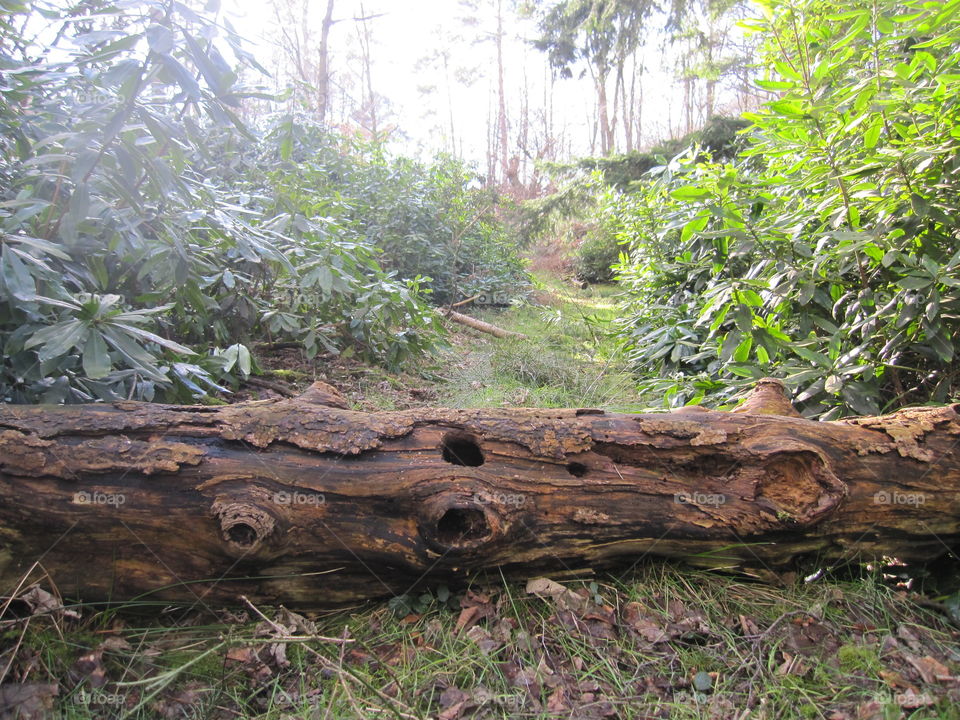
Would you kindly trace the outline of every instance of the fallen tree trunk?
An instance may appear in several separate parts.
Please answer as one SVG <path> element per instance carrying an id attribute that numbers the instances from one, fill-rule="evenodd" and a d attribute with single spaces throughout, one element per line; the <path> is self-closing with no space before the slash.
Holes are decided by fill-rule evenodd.
<path id="1" fill-rule="evenodd" d="M 510 337 L 519 338 L 527 337 L 521 333 L 510 331 L 455 311 L 451 309 L 440 309 L 440 312 L 449 319 L 460 324 L 485 333 L 494 335 L 499 338 L 506 338 Z"/>
<path id="2" fill-rule="evenodd" d="M 455 583 L 485 568 L 499 568 L 510 577 L 626 564 L 648 554 L 717 567 L 745 564 L 778 567 L 812 553 L 827 563 L 887 555 L 910 561 L 931 559 L 960 542 L 960 406 L 908 409 L 888 416 L 823 422 L 766 413 L 772 405 L 757 402 L 744 414 L 689 410 L 667 414 L 616 414 L 592 409 L 420 410 L 366 414 L 340 408 L 335 390 L 318 386 L 300 397 L 219 407 L 184 407 L 122 402 L 80 406 L 0 406 L 0 590 L 8 596 L 37 562 L 67 597 L 122 600 L 137 597 L 206 604 L 235 603 L 242 594 L 256 601 L 316 608 L 408 591 L 421 580 Z"/>

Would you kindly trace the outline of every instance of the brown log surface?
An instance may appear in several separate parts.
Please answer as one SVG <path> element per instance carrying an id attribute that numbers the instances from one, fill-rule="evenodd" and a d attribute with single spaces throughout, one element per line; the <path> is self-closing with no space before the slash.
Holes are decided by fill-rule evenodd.
<path id="1" fill-rule="evenodd" d="M 368 414 L 337 407 L 336 393 L 320 386 L 297 398 L 212 407 L 122 403 L 78 406 L 0 406 L 0 593 L 9 594 L 37 561 L 67 597 L 120 600 L 138 597 L 209 604 L 236 603 L 239 597 L 315 608 L 407 591 L 420 580 L 456 582 L 484 569 L 500 568 L 510 577 L 628 564 L 648 554 L 715 567 L 749 564 L 779 567 L 800 556 L 816 555 L 826 562 L 887 556 L 913 561 L 934 558 L 960 543 L 960 406 L 913 408 L 885 416 L 821 422 L 757 411 L 729 413 L 692 409 L 666 414 L 620 414 L 591 409 L 426 409 Z"/>

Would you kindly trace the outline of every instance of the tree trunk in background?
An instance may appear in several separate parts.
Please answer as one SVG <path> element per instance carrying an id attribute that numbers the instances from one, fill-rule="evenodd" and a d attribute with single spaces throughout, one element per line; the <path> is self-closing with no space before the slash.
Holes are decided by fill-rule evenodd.
<path id="1" fill-rule="evenodd" d="M 504 75 L 503 42 L 504 31 L 503 29 L 502 0 L 497 1 L 497 31 L 495 40 L 496 46 L 498 81 L 498 116 L 497 121 L 500 164 L 500 174 L 501 182 L 506 182 L 508 177 L 509 161 L 509 142 Z"/>
<path id="2" fill-rule="evenodd" d="M 318 52 L 318 113 L 321 123 L 326 122 L 330 101 L 329 40 L 329 34 L 333 24 L 333 15 L 335 0 L 327 0 L 326 10 L 321 27 L 321 37 Z"/>
<path id="3" fill-rule="evenodd" d="M 63 595 L 93 600 L 179 602 L 213 607 L 240 599 L 318 608 L 409 591 L 422 581 L 461 584 L 488 568 L 513 578 L 629 564 L 652 554 L 712 567 L 783 566 L 799 556 L 816 556 L 823 565 L 893 555 L 909 562 L 934 558 L 960 543 L 960 406 L 911 408 L 887 416 L 818 423 L 796 417 L 776 382 L 761 382 L 740 413 L 689 409 L 669 414 L 620 414 L 591 409 L 425 409 L 367 414 L 349 411 L 334 390 L 319 383 L 298 398 L 214 407 L 121 403 L 78 406 L 0 406 L 0 589 L 6 596 L 46 573 Z"/>
<path id="4" fill-rule="evenodd" d="M 609 115 L 607 92 L 607 74 L 601 70 L 596 73 L 596 84 L 598 108 L 600 138 L 602 155 L 606 156 L 612 152 L 613 146 L 612 130 Z"/>
<path id="5" fill-rule="evenodd" d="M 359 6 L 361 15 L 357 29 L 358 43 L 360 47 L 363 67 L 362 80 L 364 87 L 360 96 L 366 95 L 367 117 L 369 124 L 367 129 L 375 142 L 379 140 L 379 128 L 375 95 L 372 80 L 371 35 L 368 23 L 372 18 L 367 16 L 363 3 Z"/>

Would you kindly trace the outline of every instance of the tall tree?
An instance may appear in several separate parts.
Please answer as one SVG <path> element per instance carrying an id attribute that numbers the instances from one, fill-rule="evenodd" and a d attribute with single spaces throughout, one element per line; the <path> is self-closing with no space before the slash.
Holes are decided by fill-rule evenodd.
<path id="1" fill-rule="evenodd" d="M 493 58 L 496 68 L 496 76 L 492 81 L 495 109 L 491 110 L 490 119 L 491 125 L 488 129 L 488 183 L 506 183 L 510 169 L 509 117 L 507 95 L 505 44 L 507 36 L 507 25 L 505 13 L 515 8 L 517 0 L 460 0 L 459 6 L 469 14 L 461 18 L 461 22 L 466 26 L 475 28 L 477 43 L 491 42 L 493 46 Z"/>
<path id="2" fill-rule="evenodd" d="M 318 51 L 318 70 L 317 74 L 318 94 L 318 114 L 321 122 L 325 122 L 330 104 L 330 88 L 331 82 L 329 66 L 329 35 L 334 22 L 333 15 L 335 0 L 327 0 L 326 10 L 321 26 L 321 36 Z"/>
<path id="3" fill-rule="evenodd" d="M 279 50 L 288 67 L 281 75 L 286 74 L 293 80 L 293 96 L 306 110 L 314 113 L 321 122 L 328 121 L 331 104 L 331 80 L 329 38 L 331 28 L 338 21 L 333 18 L 335 0 L 326 0 L 325 11 L 320 26 L 320 36 L 318 41 L 313 32 L 315 26 L 311 21 L 311 0 L 273 0 L 274 15 L 280 30 Z"/>
<path id="4" fill-rule="evenodd" d="M 753 62 L 756 50 L 754 37 L 745 34 L 738 24 L 755 10 L 744 0 L 683 0 L 675 3 L 669 17 L 667 27 L 673 41 L 681 44 L 678 66 L 684 91 L 684 111 L 686 132 L 692 131 L 698 120 L 705 121 L 718 111 L 718 91 L 725 80 L 733 78 L 738 95 L 751 94 L 754 79 L 748 71 Z"/>
<path id="5" fill-rule="evenodd" d="M 581 77 L 589 72 L 596 92 L 597 121 L 602 154 L 608 154 L 615 149 L 617 120 L 616 99 L 623 86 L 624 70 L 628 60 L 635 52 L 641 42 L 644 22 L 655 7 L 651 0 L 562 0 L 542 10 L 539 19 L 540 37 L 533 42 L 536 48 L 547 53 L 551 65 L 561 77 L 571 78 L 578 68 Z M 614 77 L 614 102 L 609 99 L 610 77 Z"/>

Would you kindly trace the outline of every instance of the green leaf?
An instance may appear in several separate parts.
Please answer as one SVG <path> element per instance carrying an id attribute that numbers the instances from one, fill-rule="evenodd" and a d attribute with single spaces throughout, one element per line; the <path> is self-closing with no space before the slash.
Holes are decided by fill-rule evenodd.
<path id="1" fill-rule="evenodd" d="M 83 349 L 82 362 L 84 371 L 90 379 L 99 379 L 106 376 L 112 368 L 112 363 L 109 356 L 107 345 L 98 331 L 93 330 L 88 336 Z"/>
<path id="2" fill-rule="evenodd" d="M 75 346 L 83 342 L 88 330 L 87 326 L 79 320 L 71 319 L 48 326 L 34 333 L 24 344 L 24 349 L 29 349 L 39 346 L 37 354 L 39 361 L 44 362 L 65 355 Z"/>
<path id="3" fill-rule="evenodd" d="M 117 322 L 115 318 L 109 325 L 113 328 L 117 328 L 121 329 L 130 335 L 152 342 L 178 353 L 189 355 L 197 354 L 189 348 L 138 327 Z"/>
<path id="4" fill-rule="evenodd" d="M 173 50 L 174 44 L 174 35 L 170 29 L 162 25 L 154 24 L 146 29 L 145 34 L 151 51 L 160 55 L 164 55 L 169 53 Z"/>
<path id="5" fill-rule="evenodd" d="M 680 201 L 696 201 L 708 198 L 712 195 L 711 191 L 704 188 L 693 186 L 685 186 L 676 189 L 670 192 L 670 196 L 674 199 Z"/>
<path id="6" fill-rule="evenodd" d="M 883 129 L 883 125 L 882 118 L 878 117 L 870 127 L 864 134 L 864 145 L 866 149 L 873 149 L 877 144 L 881 133 Z"/>
<path id="7" fill-rule="evenodd" d="M 172 74 L 184 92 L 190 100 L 199 100 L 202 95 L 202 91 L 195 77 L 178 61 L 169 54 L 159 54 L 158 56 L 162 65 Z"/>

